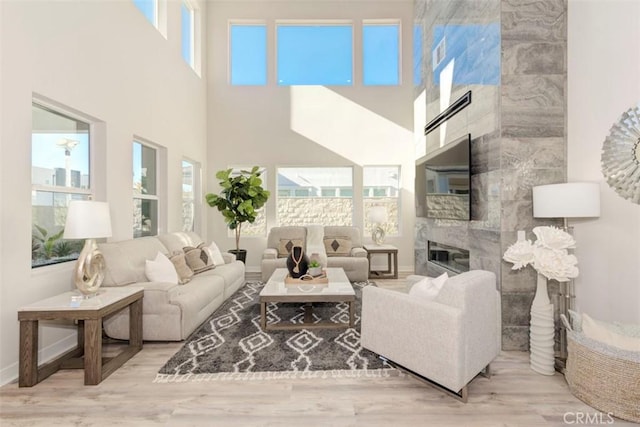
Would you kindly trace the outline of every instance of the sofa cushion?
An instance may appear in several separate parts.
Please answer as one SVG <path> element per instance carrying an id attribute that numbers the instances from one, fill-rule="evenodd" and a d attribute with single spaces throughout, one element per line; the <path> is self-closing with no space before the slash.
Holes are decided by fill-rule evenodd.
<path id="1" fill-rule="evenodd" d="M 352 246 L 352 241 L 348 237 L 342 236 L 337 237 L 325 237 L 323 241 L 326 253 L 328 257 L 343 256 L 349 256 L 351 252 Z"/>
<path id="2" fill-rule="evenodd" d="M 287 258 L 293 247 L 298 246 L 303 246 L 303 239 L 289 239 L 285 238 L 280 240 L 278 246 L 278 257 L 283 258 Z"/>
<path id="3" fill-rule="evenodd" d="M 196 247 L 187 246 L 183 248 L 185 255 L 187 264 L 196 274 L 210 269 L 215 268 L 212 254 L 208 246 L 202 243 Z"/>
<path id="4" fill-rule="evenodd" d="M 184 284 L 190 281 L 195 273 L 191 269 L 186 262 L 186 257 L 184 252 L 180 251 L 175 253 L 169 257 L 174 266 L 179 279 L 179 284 Z"/>
<path id="5" fill-rule="evenodd" d="M 220 250 L 215 242 L 211 242 L 211 243 L 208 247 L 212 257 L 213 263 L 217 266 L 226 264 L 225 263 L 225 261 Z"/>
<path id="6" fill-rule="evenodd" d="M 102 253 L 105 261 L 105 279 L 102 286 L 122 286 L 137 282 L 146 282 L 147 278 L 145 274 L 145 264 L 146 260 L 155 258 L 158 252 L 165 254 L 169 253 L 165 247 L 158 238 L 151 236 L 116 242 L 102 243 L 98 244 L 99 249 Z"/>
<path id="7" fill-rule="evenodd" d="M 154 260 L 145 260 L 145 274 L 149 281 L 154 282 L 163 282 L 175 284 L 179 284 L 179 278 L 173 263 L 165 255 L 160 252 L 158 252 Z"/>

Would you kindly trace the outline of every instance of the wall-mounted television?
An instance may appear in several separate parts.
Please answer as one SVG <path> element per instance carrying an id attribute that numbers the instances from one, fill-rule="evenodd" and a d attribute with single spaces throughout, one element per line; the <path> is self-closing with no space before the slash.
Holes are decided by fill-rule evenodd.
<path id="1" fill-rule="evenodd" d="M 460 138 L 447 144 L 419 159 L 416 163 L 416 204 L 417 216 L 432 218 L 464 220 L 471 220 L 471 177 L 470 170 L 471 158 L 470 153 L 471 135 L 467 134 Z"/>

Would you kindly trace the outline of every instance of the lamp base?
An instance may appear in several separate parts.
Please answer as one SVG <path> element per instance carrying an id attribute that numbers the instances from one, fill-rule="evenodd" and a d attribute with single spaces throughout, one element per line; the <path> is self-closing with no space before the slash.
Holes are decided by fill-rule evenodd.
<path id="1" fill-rule="evenodd" d="M 374 243 L 378 245 L 382 245 L 384 243 L 385 235 L 385 231 L 380 226 L 376 226 L 373 230 L 372 235 L 372 239 Z"/>
<path id="2" fill-rule="evenodd" d="M 103 256 L 99 250 L 94 239 L 87 239 L 76 263 L 74 278 L 74 282 L 78 290 L 87 298 L 95 296 L 104 279 L 104 260 Z"/>

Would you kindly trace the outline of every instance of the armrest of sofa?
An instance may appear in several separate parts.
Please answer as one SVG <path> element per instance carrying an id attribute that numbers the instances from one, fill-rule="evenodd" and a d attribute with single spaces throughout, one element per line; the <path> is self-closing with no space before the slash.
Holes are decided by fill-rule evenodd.
<path id="1" fill-rule="evenodd" d="M 277 249 L 273 248 L 266 248 L 263 252 L 262 259 L 275 259 L 278 257 L 278 253 Z"/>
<path id="2" fill-rule="evenodd" d="M 354 257 L 362 257 L 366 258 L 367 256 L 367 252 L 364 248 L 360 247 L 355 247 L 351 249 L 351 256 Z"/>

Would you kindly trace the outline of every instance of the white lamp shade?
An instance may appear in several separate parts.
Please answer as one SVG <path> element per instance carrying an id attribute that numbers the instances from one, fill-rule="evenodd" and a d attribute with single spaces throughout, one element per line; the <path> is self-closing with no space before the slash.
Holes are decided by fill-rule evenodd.
<path id="1" fill-rule="evenodd" d="M 598 183 L 578 182 L 570 183 L 553 184 L 533 187 L 533 217 L 538 218 L 565 218 L 596 217 L 600 217 L 600 188 Z"/>
<path id="2" fill-rule="evenodd" d="M 368 214 L 368 218 L 371 223 L 376 223 L 380 224 L 386 222 L 388 218 L 387 211 L 385 206 L 372 206 L 369 210 Z"/>
<path id="3" fill-rule="evenodd" d="M 90 201 L 80 200 L 75 200 L 70 202 L 67 213 L 64 235 L 65 239 L 90 239 L 110 237 L 112 233 L 109 206 L 107 202 Z"/>

